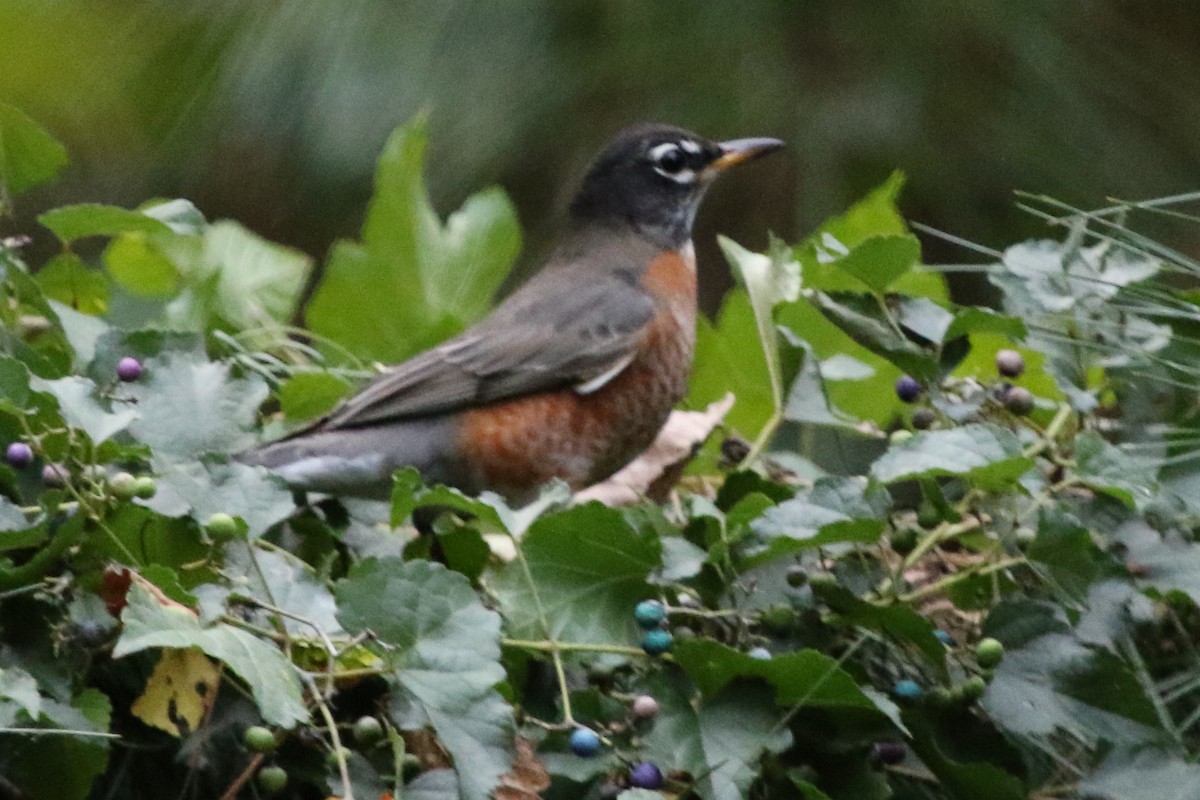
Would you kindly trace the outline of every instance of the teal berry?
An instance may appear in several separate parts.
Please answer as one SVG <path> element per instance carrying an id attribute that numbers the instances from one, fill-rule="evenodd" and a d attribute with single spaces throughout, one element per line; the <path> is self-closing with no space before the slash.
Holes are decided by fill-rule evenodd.
<path id="1" fill-rule="evenodd" d="M 770 651 L 763 647 L 754 647 L 746 653 L 751 658 L 757 660 L 769 660 L 773 657 Z"/>
<path id="2" fill-rule="evenodd" d="M 904 699 L 917 699 L 922 693 L 922 689 L 918 683 L 910 679 L 902 679 L 895 682 L 893 689 L 893 694 L 898 697 Z"/>
<path id="3" fill-rule="evenodd" d="M 580 727 L 571 732 L 569 739 L 569 747 L 575 755 L 586 758 L 594 756 L 600 749 L 601 742 L 598 734 L 588 728 Z"/>
<path id="4" fill-rule="evenodd" d="M 937 639 L 943 644 L 948 647 L 954 646 L 955 642 L 954 638 L 949 632 L 942 629 L 936 629 L 934 633 Z"/>
<path id="5" fill-rule="evenodd" d="M 661 629 L 654 629 L 646 632 L 643 637 L 641 644 L 642 649 L 649 655 L 660 655 L 666 652 L 670 648 L 673 637 L 669 632 Z"/>
<path id="6" fill-rule="evenodd" d="M 637 604 L 635 608 L 634 615 L 639 626 L 646 630 L 649 630 L 658 626 L 666 617 L 666 611 L 664 605 L 660 602 L 656 600 L 646 600 Z"/>

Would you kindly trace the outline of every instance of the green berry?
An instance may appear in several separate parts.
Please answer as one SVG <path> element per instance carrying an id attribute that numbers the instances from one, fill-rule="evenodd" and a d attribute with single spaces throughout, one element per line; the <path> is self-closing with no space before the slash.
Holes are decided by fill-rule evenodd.
<path id="1" fill-rule="evenodd" d="M 1000 641 L 989 637 L 981 640 L 976 647 L 976 659 L 978 664 L 985 669 L 996 666 L 1002 660 L 1004 653 L 1004 646 Z"/>
<path id="2" fill-rule="evenodd" d="M 654 629 L 646 632 L 642 640 L 641 645 L 642 649 L 647 653 L 651 655 L 659 655 L 666 652 L 670 648 L 673 636 L 667 631 L 659 629 Z"/>
<path id="3" fill-rule="evenodd" d="M 339 752 L 343 760 L 349 759 L 351 754 L 349 750 L 345 747 L 341 747 L 336 749 L 331 749 L 326 755 L 326 763 L 328 768 L 332 770 L 338 769 L 339 763 Z"/>
<path id="4" fill-rule="evenodd" d="M 274 765 L 261 768 L 257 774 L 256 781 L 259 789 L 268 795 L 272 795 L 281 792 L 287 784 L 288 780 L 287 772 L 282 768 Z"/>
<path id="5" fill-rule="evenodd" d="M 930 529 L 937 526 L 941 521 L 941 515 L 936 506 L 932 502 L 926 501 L 922 502 L 917 512 L 917 521 L 920 526 L 925 529 Z"/>
<path id="6" fill-rule="evenodd" d="M 911 552 L 916 546 L 919 539 L 919 532 L 912 528 L 903 528 L 892 533 L 890 537 L 890 543 L 894 551 L 898 554 L 905 555 Z"/>
<path id="7" fill-rule="evenodd" d="M 906 429 L 901 428 L 892 432 L 889 437 L 889 441 L 891 445 L 900 445 L 912 438 L 913 434 L 912 432 Z"/>
<path id="8" fill-rule="evenodd" d="M 222 512 L 218 512 L 211 515 L 205 523 L 204 528 L 209 537 L 216 541 L 225 541 L 236 537 L 239 531 L 238 522 L 230 515 Z"/>
<path id="9" fill-rule="evenodd" d="M 960 692 L 963 699 L 968 703 L 974 702 L 982 697 L 986 691 L 987 687 L 987 683 L 982 676 L 973 676 L 961 685 Z"/>
<path id="10" fill-rule="evenodd" d="M 243 743 L 247 750 L 257 753 L 271 753 L 275 751 L 277 744 L 274 734 L 264 726 L 252 726 L 245 729 L 243 736 Z"/>
<path id="11" fill-rule="evenodd" d="M 796 612 L 788 606 L 778 605 L 767 608 L 761 613 L 760 620 L 761 624 L 766 631 L 777 636 L 787 635 L 793 629 L 796 619 Z"/>
<path id="12" fill-rule="evenodd" d="M 634 614 L 638 625 L 644 629 L 648 630 L 656 627 L 666 618 L 666 613 L 665 608 L 662 603 L 656 600 L 646 600 L 637 604 Z"/>
<path id="13" fill-rule="evenodd" d="M 127 472 L 118 472 L 108 479 L 108 487 L 113 496 L 120 500 L 127 501 L 132 499 L 136 496 L 137 488 L 137 478 Z"/>
<path id="14" fill-rule="evenodd" d="M 793 588 L 800 588 L 807 584 L 809 576 L 806 569 L 798 565 L 793 565 L 788 568 L 786 574 L 786 581 L 788 585 Z"/>
<path id="15" fill-rule="evenodd" d="M 377 742 L 383 737 L 384 733 L 383 727 L 379 720 L 373 716 L 362 716 L 354 723 L 353 734 L 355 742 L 364 745 L 368 745 Z"/>
<path id="16" fill-rule="evenodd" d="M 135 496 L 144 499 L 153 498 L 157 491 L 157 486 L 155 481 L 152 477 L 146 476 L 136 478 Z"/>

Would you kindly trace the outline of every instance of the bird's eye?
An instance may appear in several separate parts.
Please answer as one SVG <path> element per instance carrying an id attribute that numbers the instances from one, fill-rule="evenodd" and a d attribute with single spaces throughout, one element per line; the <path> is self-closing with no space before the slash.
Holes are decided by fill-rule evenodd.
<path id="1" fill-rule="evenodd" d="M 680 148 L 674 145 L 669 145 L 656 155 L 656 166 L 662 170 L 669 173 L 676 173 L 683 169 L 687 161 L 686 156 Z"/>

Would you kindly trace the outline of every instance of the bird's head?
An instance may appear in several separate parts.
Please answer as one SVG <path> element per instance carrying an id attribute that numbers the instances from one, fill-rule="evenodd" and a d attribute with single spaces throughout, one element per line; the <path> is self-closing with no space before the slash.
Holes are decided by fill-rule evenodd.
<path id="1" fill-rule="evenodd" d="M 608 144 L 590 168 L 571 206 L 571 215 L 576 224 L 601 224 L 629 226 L 654 239 L 677 245 L 689 240 L 696 212 L 708 187 L 716 177 L 728 168 L 781 148 L 784 142 L 771 138 L 749 138 L 720 142 L 712 141 L 681 128 L 658 124 L 644 124 L 623 130 Z"/>

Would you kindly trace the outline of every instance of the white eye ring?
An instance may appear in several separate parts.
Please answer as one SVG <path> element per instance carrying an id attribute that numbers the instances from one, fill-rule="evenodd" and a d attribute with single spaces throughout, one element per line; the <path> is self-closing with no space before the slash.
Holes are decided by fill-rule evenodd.
<path id="1" fill-rule="evenodd" d="M 670 141 L 656 146 L 649 151 L 649 155 L 657 173 L 671 180 L 681 184 L 689 184 L 695 182 L 695 172 L 689 168 L 681 168 L 675 171 L 671 171 L 659 165 L 665 156 L 670 153 L 682 150 L 690 150 L 687 145 L 698 148 L 691 140 L 685 140 L 677 144 Z"/>

